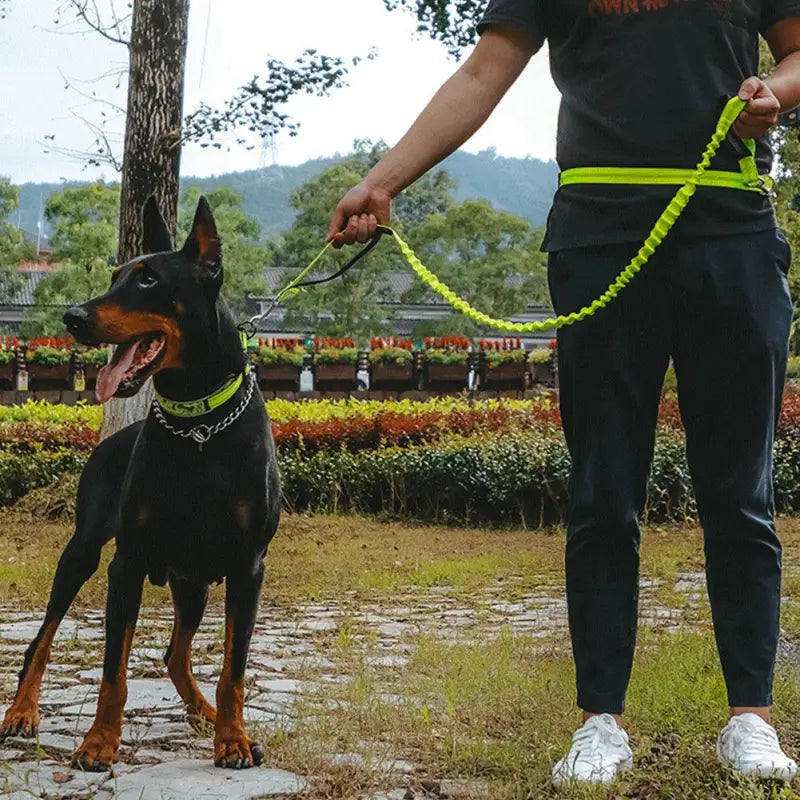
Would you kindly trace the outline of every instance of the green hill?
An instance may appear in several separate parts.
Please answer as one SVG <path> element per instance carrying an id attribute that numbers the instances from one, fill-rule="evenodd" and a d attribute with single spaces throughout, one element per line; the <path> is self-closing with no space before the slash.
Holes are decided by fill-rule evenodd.
<path id="1" fill-rule="evenodd" d="M 506 210 L 528 219 L 537 226 L 543 226 L 556 185 L 558 172 L 555 163 L 526 158 L 509 158 L 497 156 L 492 150 L 472 154 L 458 150 L 441 165 L 459 182 L 455 197 L 459 201 L 476 198 L 488 198 L 496 208 Z M 265 233 L 278 233 L 291 227 L 294 214 L 288 200 L 292 190 L 337 161 L 338 157 L 313 159 L 300 165 L 288 167 L 275 165 L 266 168 L 206 177 L 183 176 L 182 185 L 198 185 L 207 189 L 222 186 L 230 187 L 243 196 L 245 211 L 259 220 Z M 77 183 L 28 183 L 21 186 L 19 211 L 11 219 L 26 231 L 35 231 L 42 204 L 52 192 Z"/>

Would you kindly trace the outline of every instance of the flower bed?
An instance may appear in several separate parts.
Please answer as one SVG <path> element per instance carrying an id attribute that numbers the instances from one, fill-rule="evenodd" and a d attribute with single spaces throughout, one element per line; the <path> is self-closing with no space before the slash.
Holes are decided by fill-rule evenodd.
<path id="1" fill-rule="evenodd" d="M 69 382 L 70 374 L 70 364 L 72 357 L 72 339 L 40 338 L 30 340 L 26 353 L 27 368 L 31 382 L 36 387 L 48 388 L 63 386 Z"/>
<path id="2" fill-rule="evenodd" d="M 14 368 L 19 342 L 17 338 L 8 336 L 0 340 L 0 383 L 6 387 L 10 387 L 13 381 L 14 375 Z"/>
<path id="3" fill-rule="evenodd" d="M 531 351 L 528 357 L 531 379 L 533 383 L 552 384 L 555 378 L 553 361 L 557 345 L 556 340 L 551 340 L 547 349 L 543 348 L 538 348 Z"/>
<path id="4" fill-rule="evenodd" d="M 562 521 L 565 510 L 569 459 L 559 426 L 558 406 L 547 396 L 533 401 L 470 401 L 463 398 L 446 397 L 426 402 L 274 401 L 267 403 L 275 436 L 286 504 L 293 510 L 305 512 L 357 512 L 433 522 L 536 526 Z M 78 473 L 97 440 L 102 409 L 88 406 L 64 407 L 32 402 L 16 407 L 0 407 L 0 504 L 8 504 L 34 488 L 49 485 L 64 473 Z M 694 519 L 696 512 L 685 453 L 685 442 L 673 392 L 666 392 L 659 411 L 659 427 L 645 518 L 649 522 Z M 785 395 L 775 448 L 775 506 L 782 512 L 800 512 L 800 391 L 789 385 Z"/>
<path id="5" fill-rule="evenodd" d="M 380 337 L 372 338 L 369 356 L 370 372 L 370 387 L 379 390 L 393 390 L 410 389 L 414 384 L 415 371 L 414 366 L 413 342 L 409 340 L 403 340 L 396 337 L 384 340 Z"/>
<path id="6" fill-rule="evenodd" d="M 95 384 L 99 370 L 108 363 L 109 353 L 108 348 L 102 347 L 98 347 L 85 350 L 79 354 L 79 362 L 83 369 L 87 385 L 93 387 Z"/>
<path id="7" fill-rule="evenodd" d="M 505 337 L 501 340 L 481 340 L 479 344 L 482 358 L 481 371 L 481 384 L 489 389 L 515 389 L 520 390 L 525 388 L 528 369 L 527 362 L 527 352 L 522 346 L 520 338 L 511 338 Z"/>
<path id="8" fill-rule="evenodd" d="M 259 385 L 263 388 L 281 391 L 299 391 L 300 375 L 306 351 L 297 339 L 274 338 L 269 340 L 259 339 L 259 347 L 252 355 Z"/>
<path id="9" fill-rule="evenodd" d="M 315 339 L 313 365 L 315 387 L 321 390 L 330 391 L 350 391 L 357 387 L 357 371 L 358 351 L 355 341 L 351 339 L 341 339 L 326 338 Z"/>
<path id="10" fill-rule="evenodd" d="M 426 388 L 433 391 L 450 392 L 466 389 L 469 372 L 469 355 L 470 341 L 463 337 L 428 338 L 425 342 L 425 384 Z"/>

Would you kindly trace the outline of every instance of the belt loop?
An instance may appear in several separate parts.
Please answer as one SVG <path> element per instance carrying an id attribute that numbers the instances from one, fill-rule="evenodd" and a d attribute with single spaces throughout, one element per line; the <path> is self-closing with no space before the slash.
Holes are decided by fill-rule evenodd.
<path id="1" fill-rule="evenodd" d="M 750 138 L 748 139 L 740 140 L 747 150 L 749 154 L 738 160 L 739 165 L 745 184 L 749 186 L 763 188 L 760 176 L 759 175 L 755 159 L 756 146 L 754 140 Z"/>

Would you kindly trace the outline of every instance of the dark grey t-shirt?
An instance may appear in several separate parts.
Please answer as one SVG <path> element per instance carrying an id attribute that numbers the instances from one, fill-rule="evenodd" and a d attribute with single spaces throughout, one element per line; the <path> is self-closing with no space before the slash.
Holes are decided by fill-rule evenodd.
<path id="1" fill-rule="evenodd" d="M 800 15 L 800 0 L 490 0 L 478 32 L 493 26 L 521 27 L 548 41 L 552 76 L 562 95 L 558 126 L 557 161 L 562 170 L 579 166 L 652 167 L 693 168 L 710 137 L 726 100 L 737 92 L 742 81 L 758 72 L 758 35 L 780 19 Z M 572 185 L 558 189 L 549 218 L 544 250 L 643 240 L 677 187 L 598 185 Z M 671 238 L 734 234 L 764 230 L 776 226 L 770 200 L 756 193 L 701 186 L 672 232 Z M 740 154 L 730 139 L 724 142 L 711 167 L 737 171 Z M 766 140 L 758 141 L 757 158 L 760 172 L 770 170 L 772 159 Z"/>

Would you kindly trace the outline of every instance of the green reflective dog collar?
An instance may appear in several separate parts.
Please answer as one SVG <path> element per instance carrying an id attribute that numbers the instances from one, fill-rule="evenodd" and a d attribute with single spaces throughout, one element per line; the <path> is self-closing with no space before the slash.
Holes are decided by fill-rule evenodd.
<path id="1" fill-rule="evenodd" d="M 242 384 L 245 377 L 250 374 L 250 365 L 247 364 L 242 372 L 228 381 L 221 387 L 208 396 L 194 400 L 182 401 L 175 401 L 167 399 L 155 391 L 155 399 L 164 411 L 173 416 L 183 418 L 190 418 L 202 416 L 219 407 L 231 399 Z"/>

